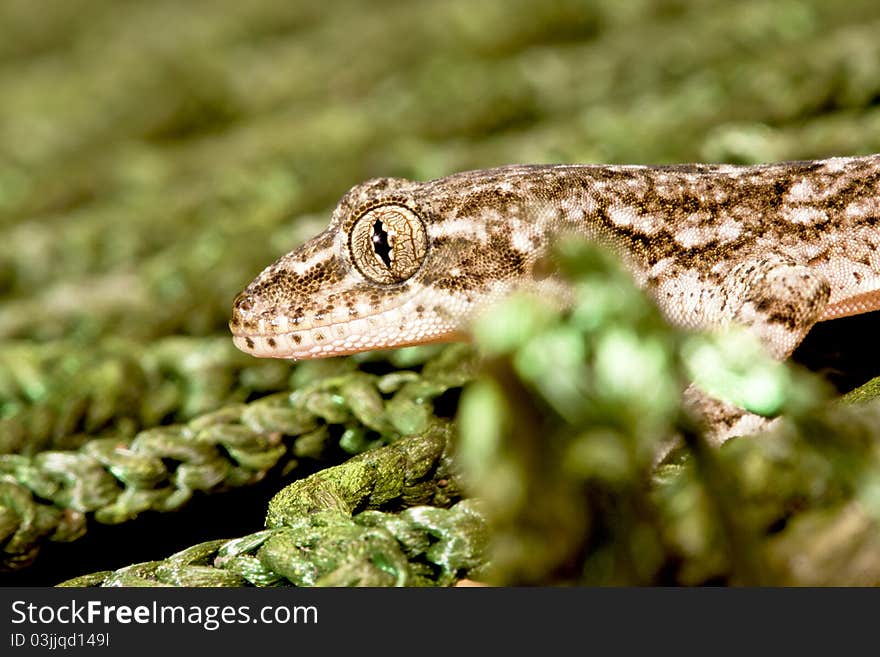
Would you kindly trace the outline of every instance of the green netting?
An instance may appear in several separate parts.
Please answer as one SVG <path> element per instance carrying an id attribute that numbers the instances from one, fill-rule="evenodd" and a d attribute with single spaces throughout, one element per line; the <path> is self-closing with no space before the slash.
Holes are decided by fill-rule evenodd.
<path id="1" fill-rule="evenodd" d="M 21 568 L 35 557 L 41 540 L 71 541 L 85 533 L 88 519 L 113 524 L 129 521 L 146 510 L 171 511 L 186 503 L 195 492 L 210 493 L 256 483 L 272 470 L 290 474 L 302 461 L 317 463 L 352 455 L 407 435 L 425 431 L 438 421 L 433 414 L 433 399 L 466 381 L 473 364 L 469 347 L 457 344 L 428 360 L 419 372 L 401 369 L 380 376 L 359 370 L 351 359 L 301 366 L 291 378 L 296 391 L 270 394 L 249 403 L 227 403 L 184 424 L 170 424 L 141 430 L 132 436 L 119 435 L 89 438 L 78 450 L 43 450 L 34 455 L 0 455 L 2 497 L 0 531 L 6 568 Z M 422 351 L 422 359 L 432 351 Z"/>
<path id="2" fill-rule="evenodd" d="M 210 541 L 187 549 L 161 561 L 137 564 L 112 572 L 101 572 L 64 582 L 65 586 L 146 586 L 155 585 L 200 586 L 272 586 L 284 583 L 299 586 L 447 586 L 463 576 L 477 574 L 485 561 L 486 524 L 475 500 L 458 501 L 461 494 L 451 452 L 450 427 L 437 425 L 420 436 L 407 438 L 291 484 L 271 501 L 266 530 L 236 539 Z"/>

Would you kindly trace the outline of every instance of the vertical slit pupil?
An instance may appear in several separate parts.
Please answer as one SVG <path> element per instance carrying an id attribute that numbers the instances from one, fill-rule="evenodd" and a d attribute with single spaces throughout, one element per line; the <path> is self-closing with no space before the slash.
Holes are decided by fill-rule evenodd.
<path id="1" fill-rule="evenodd" d="M 373 248 L 377 256 L 380 258 L 387 268 L 391 269 L 391 247 L 388 239 L 388 235 L 383 226 L 382 221 L 377 219 L 373 226 L 372 237 Z"/>

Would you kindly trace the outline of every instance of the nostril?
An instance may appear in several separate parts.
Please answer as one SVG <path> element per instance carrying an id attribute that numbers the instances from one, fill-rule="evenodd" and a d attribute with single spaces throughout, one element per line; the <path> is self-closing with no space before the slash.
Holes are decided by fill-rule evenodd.
<path id="1" fill-rule="evenodd" d="M 251 310 L 253 306 L 253 302 L 251 298 L 244 293 L 239 293 L 236 297 L 233 303 L 233 310 L 239 312 L 247 312 Z"/>
<path id="2" fill-rule="evenodd" d="M 252 298 L 244 293 L 241 293 L 233 300 L 232 315 L 230 322 L 230 327 L 245 327 L 251 323 L 248 317 L 253 308 L 254 304 Z"/>

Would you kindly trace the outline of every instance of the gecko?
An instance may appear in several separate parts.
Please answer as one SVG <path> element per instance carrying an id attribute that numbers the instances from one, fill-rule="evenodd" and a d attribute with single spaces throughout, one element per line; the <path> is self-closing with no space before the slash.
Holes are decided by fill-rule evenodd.
<path id="1" fill-rule="evenodd" d="M 613 251 L 671 324 L 699 331 L 736 323 L 748 327 L 776 360 L 788 357 L 816 322 L 880 310 L 880 154 L 755 165 L 691 164 L 656 166 L 628 165 L 515 165 L 458 173 L 423 183 L 399 178 L 374 178 L 352 188 L 339 200 L 326 230 L 265 269 L 234 301 L 230 327 L 236 347 L 257 357 L 309 359 L 464 338 L 474 316 L 513 290 L 527 289 L 551 298 L 565 298 L 564 286 L 545 265 L 549 245 L 562 234 L 574 234 L 604 244 Z"/>

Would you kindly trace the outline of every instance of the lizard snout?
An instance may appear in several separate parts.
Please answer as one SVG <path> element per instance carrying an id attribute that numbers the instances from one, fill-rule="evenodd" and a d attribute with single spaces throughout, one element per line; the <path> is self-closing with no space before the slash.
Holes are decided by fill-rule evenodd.
<path id="1" fill-rule="evenodd" d="M 252 297 L 245 292 L 237 294 L 233 302 L 232 315 L 229 325 L 231 331 L 236 335 L 251 332 L 256 328 L 256 323 L 253 312 L 254 304 Z"/>

